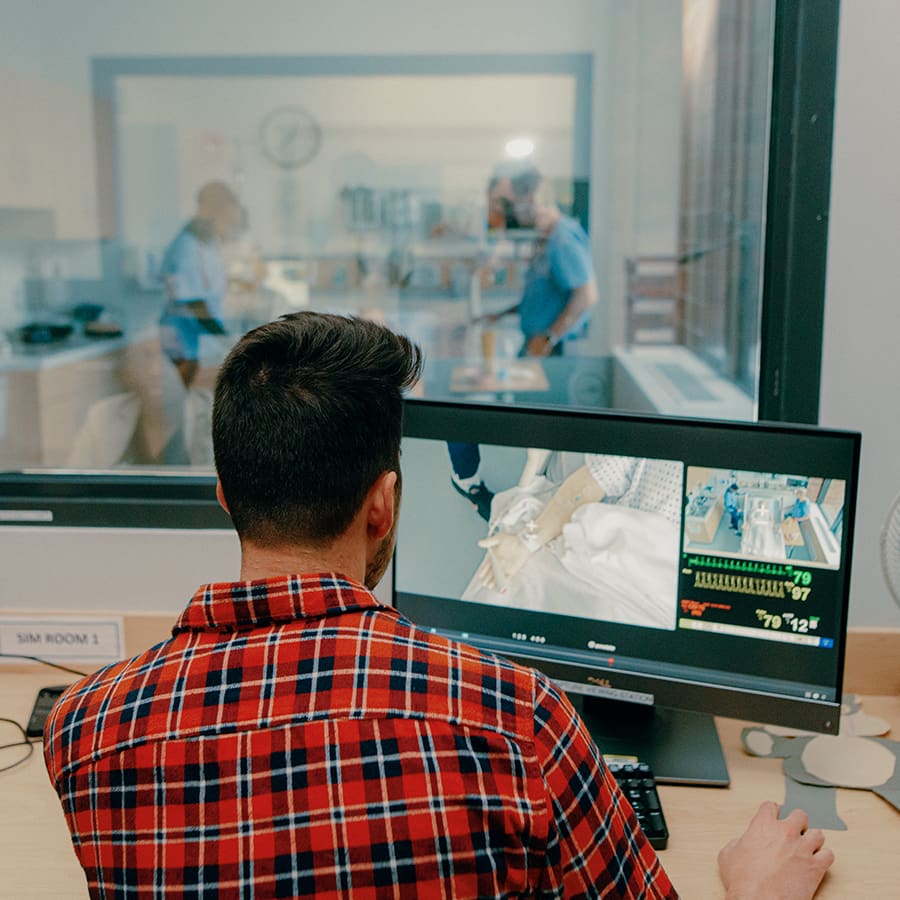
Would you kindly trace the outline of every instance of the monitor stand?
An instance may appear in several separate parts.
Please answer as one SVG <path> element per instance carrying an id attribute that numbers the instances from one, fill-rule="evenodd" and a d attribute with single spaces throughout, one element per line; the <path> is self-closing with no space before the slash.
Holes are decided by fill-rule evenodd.
<path id="1" fill-rule="evenodd" d="M 604 755 L 635 757 L 650 764 L 658 782 L 704 786 L 727 787 L 731 781 L 713 717 L 707 714 L 571 694 L 568 695 L 580 713 L 597 746 Z"/>

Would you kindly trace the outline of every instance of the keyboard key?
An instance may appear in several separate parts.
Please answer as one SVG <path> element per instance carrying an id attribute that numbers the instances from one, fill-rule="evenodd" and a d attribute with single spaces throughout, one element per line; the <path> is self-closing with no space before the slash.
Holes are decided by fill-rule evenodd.
<path id="1" fill-rule="evenodd" d="M 620 788 L 632 806 L 639 824 L 652 846 L 659 851 L 666 848 L 669 835 L 652 770 L 648 764 L 642 762 L 634 763 L 611 760 L 606 764 L 610 774 L 615 777 Z"/>

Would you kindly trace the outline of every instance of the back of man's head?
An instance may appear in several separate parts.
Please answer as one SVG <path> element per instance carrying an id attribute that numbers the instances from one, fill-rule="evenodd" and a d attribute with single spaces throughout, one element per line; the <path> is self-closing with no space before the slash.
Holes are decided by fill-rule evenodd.
<path id="1" fill-rule="evenodd" d="M 346 531 L 380 473 L 399 470 L 399 451 L 402 427 L 402 392 L 419 380 L 422 364 L 421 350 L 406 338 L 372 321 L 303 311 L 249 331 L 233 348 L 220 369 L 216 384 L 212 426 L 216 469 L 233 522 L 241 540 L 272 546 L 295 544 L 324 546 Z"/>

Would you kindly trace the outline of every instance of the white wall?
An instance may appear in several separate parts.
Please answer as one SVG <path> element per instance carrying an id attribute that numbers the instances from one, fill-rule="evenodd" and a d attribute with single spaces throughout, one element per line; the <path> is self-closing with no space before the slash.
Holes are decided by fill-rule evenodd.
<path id="1" fill-rule="evenodd" d="M 863 436 L 861 483 L 853 567 L 851 622 L 860 625 L 900 625 L 900 611 L 893 605 L 881 572 L 878 538 L 889 503 L 900 490 L 900 287 L 897 264 L 900 224 L 900 57 L 896 36 L 900 31 L 900 4 L 893 0 L 841 3 L 836 108 L 820 415 L 820 424 L 860 430 Z"/>
<path id="2" fill-rule="evenodd" d="M 602 27 L 607 42 L 597 48 L 594 111 L 594 147 L 591 222 L 600 293 L 600 308 L 594 319 L 604 327 L 591 326 L 591 352 L 601 354 L 623 343 L 625 328 L 625 256 L 674 254 L 678 246 L 682 113 L 681 2 L 650 0 L 643 2 L 615 3 Z"/>
<path id="3" fill-rule="evenodd" d="M 4 24 L 3 55 L 10 67 L 68 77 L 79 74 L 87 85 L 86 59 L 94 55 L 122 55 L 156 53 L 165 55 L 230 54 L 434 54 L 452 52 L 487 53 L 502 52 L 572 52 L 590 50 L 595 36 L 586 23 L 595 23 L 597 8 L 609 9 L 610 0 L 492 0 L 457 0 L 451 4 L 440 0 L 261 0 L 255 4 L 240 0 L 91 0 L 0 0 L 0 19 Z"/>
<path id="4" fill-rule="evenodd" d="M 199 585 L 216 581 L 232 581 L 239 577 L 239 543 L 233 531 L 201 532 L 134 529 L 44 529 L 5 527 L 0 528 L 0 609 L 29 610 L 107 611 L 119 614 L 140 614 L 181 611 Z"/>
<path id="5" fill-rule="evenodd" d="M 250 218 L 252 239 L 270 256 L 287 247 L 292 254 L 359 251 L 360 235 L 346 233 L 338 197 L 342 188 L 362 187 L 413 190 L 419 199 L 439 201 L 461 215 L 456 223 L 474 235 L 483 227 L 487 177 L 510 136 L 526 134 L 535 139 L 538 168 L 550 177 L 572 177 L 575 78 L 561 75 L 366 76 L 248 77 L 137 77 L 120 79 L 117 107 L 124 240 L 161 248 L 194 209 L 197 186 L 218 177 L 239 188 Z M 259 144 L 260 121 L 273 109 L 298 103 L 320 123 L 325 138 L 314 160 L 287 176 L 266 159 Z M 147 215 L 149 210 L 163 209 L 158 199 L 160 191 L 175 191 L 178 202 L 168 204 L 168 222 Z M 172 169 L 160 184 L 147 167 L 170 150 Z M 285 211 L 285 182 L 300 201 Z"/>

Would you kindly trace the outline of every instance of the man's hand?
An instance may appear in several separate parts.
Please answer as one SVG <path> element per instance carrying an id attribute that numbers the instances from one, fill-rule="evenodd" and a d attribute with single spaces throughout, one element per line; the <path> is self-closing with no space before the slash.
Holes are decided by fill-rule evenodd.
<path id="1" fill-rule="evenodd" d="M 509 580 L 523 567 L 531 552 L 521 538 L 516 535 L 508 533 L 499 533 L 478 542 L 479 546 L 486 549 L 488 553 L 476 572 L 476 576 L 486 588 L 499 591 L 505 589 Z"/>
<path id="2" fill-rule="evenodd" d="M 553 344 L 550 339 L 546 334 L 537 334 L 528 339 L 526 349 L 528 356 L 537 357 L 544 357 L 548 356 L 553 348 Z"/>
<path id="3" fill-rule="evenodd" d="M 834 861 L 834 851 L 824 847 L 824 835 L 820 829 L 808 829 L 808 816 L 800 810 L 794 810 L 783 820 L 778 820 L 778 805 L 767 800 L 760 807 L 742 836 L 733 840 L 720 851 L 718 857 L 720 876 L 726 889 L 727 900 L 808 900 L 813 897 L 827 870 Z"/>

